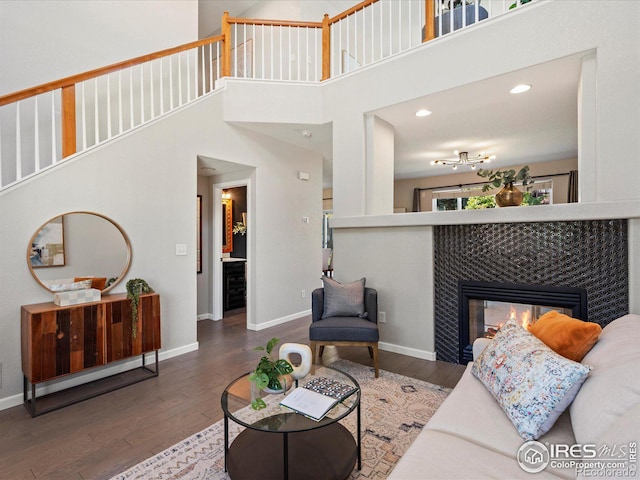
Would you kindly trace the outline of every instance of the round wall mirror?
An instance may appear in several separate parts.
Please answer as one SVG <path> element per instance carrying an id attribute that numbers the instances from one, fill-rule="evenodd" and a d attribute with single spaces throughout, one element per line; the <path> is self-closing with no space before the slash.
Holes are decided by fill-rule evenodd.
<path id="1" fill-rule="evenodd" d="M 78 211 L 63 214 L 44 223 L 32 236 L 27 249 L 27 264 L 35 280 L 44 288 L 51 292 L 66 290 L 70 284 L 77 284 L 82 281 L 85 288 L 97 288 L 104 293 L 118 284 L 128 271 L 131 259 L 131 249 L 129 240 L 123 229 L 111 219 L 97 213 Z"/>

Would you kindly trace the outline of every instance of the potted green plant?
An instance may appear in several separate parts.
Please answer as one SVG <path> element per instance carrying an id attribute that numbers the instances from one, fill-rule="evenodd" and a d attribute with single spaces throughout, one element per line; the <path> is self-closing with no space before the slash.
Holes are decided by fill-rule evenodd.
<path id="1" fill-rule="evenodd" d="M 249 380 L 255 384 L 258 389 L 273 393 L 285 392 L 287 385 L 286 377 L 293 372 L 293 367 L 286 359 L 274 359 L 272 353 L 274 348 L 281 340 L 273 336 L 269 341 L 266 346 L 258 346 L 253 350 L 260 351 L 264 351 L 267 353 L 261 357 L 256 368 L 253 373 L 249 376 Z M 255 409 L 265 408 L 267 406 L 261 398 L 254 398 L 251 405 Z"/>
<path id="2" fill-rule="evenodd" d="M 126 297 L 132 300 L 132 338 L 137 338 L 137 331 L 138 309 L 140 295 L 155 292 L 144 279 L 131 279 L 126 284 Z"/>
<path id="3" fill-rule="evenodd" d="M 529 166 L 525 164 L 517 173 L 514 169 L 493 171 L 493 170 L 480 169 L 477 174 L 481 177 L 488 178 L 489 183 L 485 184 L 482 190 L 485 191 L 502 186 L 502 188 L 495 196 L 496 203 L 501 207 L 508 206 L 517 206 L 521 204 L 523 199 L 523 193 L 513 185 L 515 182 L 519 182 L 529 190 L 533 180 L 530 175 L 529 170 Z"/>

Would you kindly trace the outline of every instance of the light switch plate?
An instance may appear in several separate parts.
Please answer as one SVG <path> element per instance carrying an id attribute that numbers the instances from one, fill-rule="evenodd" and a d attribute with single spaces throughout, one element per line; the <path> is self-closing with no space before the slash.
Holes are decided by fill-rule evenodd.
<path id="1" fill-rule="evenodd" d="M 183 256 L 187 255 L 187 245 L 185 244 L 176 244 L 175 252 L 176 256 Z"/>

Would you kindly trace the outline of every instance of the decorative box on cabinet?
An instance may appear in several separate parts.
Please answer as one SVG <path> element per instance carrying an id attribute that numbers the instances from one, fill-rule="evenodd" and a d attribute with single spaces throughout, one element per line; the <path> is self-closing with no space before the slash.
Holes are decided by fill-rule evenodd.
<path id="1" fill-rule="evenodd" d="M 105 295 L 100 302 L 60 307 L 51 302 L 23 306 L 21 312 L 21 330 L 22 368 L 24 376 L 24 404 L 33 417 L 158 375 L 158 351 L 161 347 L 160 326 L 160 298 L 158 294 L 147 294 L 140 297 L 135 338 L 133 334 L 133 320 L 131 302 L 125 294 Z M 36 398 L 36 385 L 48 381 L 137 356 L 141 356 L 141 366 L 64 391 Z M 145 364 L 145 353 L 155 352 L 155 370 Z"/>

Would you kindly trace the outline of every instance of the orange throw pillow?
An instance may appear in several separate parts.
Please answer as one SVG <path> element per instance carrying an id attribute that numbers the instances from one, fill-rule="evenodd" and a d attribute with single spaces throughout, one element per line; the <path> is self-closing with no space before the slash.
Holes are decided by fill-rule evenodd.
<path id="1" fill-rule="evenodd" d="M 106 277 L 76 277 L 74 280 L 75 282 L 80 281 L 86 280 L 90 280 L 92 281 L 91 288 L 95 289 L 102 290 L 105 288 L 106 281 Z"/>
<path id="2" fill-rule="evenodd" d="M 597 341 L 602 329 L 598 324 L 591 322 L 586 322 L 555 311 L 550 311 L 543 315 L 531 326 L 529 326 L 529 331 L 553 350 L 557 353 L 576 362 L 580 362 Z"/>

